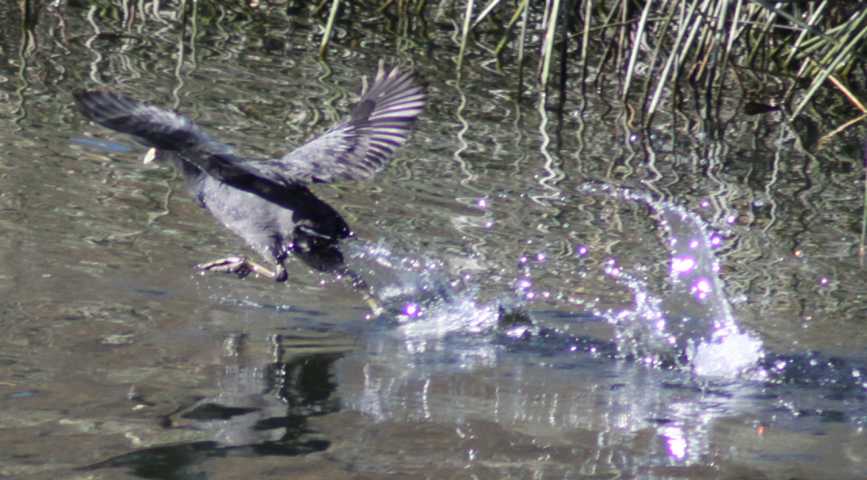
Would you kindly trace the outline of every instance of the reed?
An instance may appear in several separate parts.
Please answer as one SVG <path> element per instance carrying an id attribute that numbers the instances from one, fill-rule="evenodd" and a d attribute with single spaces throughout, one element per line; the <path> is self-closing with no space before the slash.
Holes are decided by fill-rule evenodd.
<path id="1" fill-rule="evenodd" d="M 324 58 L 340 39 L 335 38 L 335 30 L 342 27 L 361 31 L 370 26 L 391 32 L 404 45 L 422 47 L 432 41 L 438 47 L 455 47 L 454 66 L 458 78 L 467 58 L 479 59 L 489 55 L 496 61 L 500 72 L 513 65 L 523 72 L 531 61 L 537 65 L 531 82 L 544 94 L 554 75 L 579 75 L 581 84 L 602 74 L 617 81 L 619 97 L 642 115 L 642 126 L 648 126 L 657 112 L 669 102 L 677 102 L 679 90 L 687 86 L 708 96 L 707 105 L 716 105 L 729 85 L 767 84 L 769 78 L 781 86 L 781 91 L 756 100 L 784 111 L 790 122 L 804 113 L 805 108 L 822 95 L 842 95 L 854 107 L 863 101 L 867 70 L 867 11 L 860 2 L 819 1 L 799 2 L 774 2 L 767 0 L 549 0 L 532 2 L 528 0 L 357 0 L 350 2 L 323 0 L 312 2 L 285 0 L 198 0 L 194 2 L 138 0 L 91 0 L 101 16 L 130 19 L 151 16 L 164 20 L 171 10 L 195 8 L 202 24 L 237 19 L 266 22 L 275 17 L 302 17 L 320 27 L 318 54 Z M 21 4 L 32 10 L 39 2 L 24 0 Z M 182 12 L 173 12 L 172 19 L 184 18 Z"/>
<path id="2" fill-rule="evenodd" d="M 559 68 L 560 72 L 584 72 L 601 70 L 617 79 L 621 98 L 639 111 L 646 127 L 666 100 L 676 101 L 678 89 L 686 84 L 710 97 L 710 104 L 717 104 L 727 85 L 766 84 L 771 77 L 782 86 L 782 94 L 756 99 L 784 111 L 791 122 L 819 95 L 834 95 L 842 91 L 854 106 L 864 94 L 849 85 L 864 85 L 867 54 L 867 11 L 857 2 L 772 2 L 761 0 L 548 0 L 542 2 L 490 0 L 486 2 L 444 0 L 360 1 L 379 13 L 389 12 L 394 16 L 414 16 L 425 22 L 436 15 L 460 31 L 459 49 L 454 61 L 459 71 L 475 40 L 479 52 L 491 51 L 500 65 L 513 62 L 523 71 L 532 60 L 537 62 L 535 83 L 543 93 L 557 70 L 552 67 L 556 62 L 575 64 L 575 68 Z M 576 50 L 554 48 L 576 38 Z M 329 21 L 323 35 L 327 38 L 334 23 Z M 576 19 L 572 22 L 563 21 L 566 16 Z M 494 48 L 484 47 L 491 40 Z M 348 22 L 363 20 L 344 18 Z"/>
<path id="3" fill-rule="evenodd" d="M 839 118 L 829 129 L 831 136 L 861 123 L 867 78 L 867 11 L 860 2 L 822 1 L 714 0 L 490 0 L 356 0 L 349 2 L 338 0 L 233 0 L 162 1 L 146 0 L 91 0 L 87 5 L 101 17 L 118 19 L 127 27 L 140 20 L 183 21 L 194 8 L 201 24 L 267 24 L 292 17 L 316 26 L 319 54 L 323 59 L 332 48 L 345 48 L 360 35 L 388 34 L 402 50 L 415 47 L 420 51 L 454 48 L 454 73 L 459 79 L 467 58 L 482 62 L 487 55 L 496 61 L 499 73 L 517 69 L 516 90 L 522 91 L 525 75 L 543 96 L 554 75 L 577 77 L 583 85 L 592 78 L 615 79 L 618 96 L 638 117 L 640 126 L 648 127 L 659 109 L 676 107 L 686 87 L 700 97 L 708 112 L 719 109 L 726 92 L 735 88 L 750 92 L 750 102 L 783 112 L 791 123 L 819 99 L 843 98 L 854 112 L 847 118 Z M 39 8 L 44 2 L 23 0 L 17 4 L 28 13 Z M 355 31 L 356 38 L 338 38 L 337 31 Z M 763 90 L 771 82 L 779 87 L 773 93 Z"/>

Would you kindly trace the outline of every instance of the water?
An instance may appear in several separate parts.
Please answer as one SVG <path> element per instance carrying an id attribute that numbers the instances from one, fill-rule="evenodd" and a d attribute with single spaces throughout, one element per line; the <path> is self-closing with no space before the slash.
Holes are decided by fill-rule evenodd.
<path id="1" fill-rule="evenodd" d="M 627 273 L 612 259 L 606 267 L 606 273 L 616 281 L 625 284 L 633 294 L 636 308 L 607 313 L 610 321 L 618 327 L 619 344 L 631 350 L 633 356 L 641 357 L 647 353 L 680 356 L 681 363 L 702 378 L 734 378 L 756 367 L 763 354 L 761 341 L 749 332 L 741 332 L 719 275 L 720 266 L 712 250 L 724 242 L 720 234 L 708 234 L 705 223 L 700 216 L 670 202 L 655 200 L 649 195 L 603 187 L 583 189 L 588 194 L 606 194 L 625 201 L 642 203 L 651 208 L 662 233 L 660 243 L 667 253 L 670 273 L 669 279 L 673 289 L 661 298 L 644 282 Z M 659 363 L 651 355 L 645 363 Z"/>
<path id="2" fill-rule="evenodd" d="M 186 197 L 171 170 L 142 163 L 143 148 L 83 121 L 67 92 L 85 85 L 118 85 L 129 94 L 186 112 L 240 152 L 273 155 L 328 126 L 350 102 L 360 73 L 372 72 L 379 57 L 393 55 L 390 40 L 371 33 L 356 49 L 337 46 L 328 68 L 313 60 L 315 29 L 298 19 L 275 16 L 267 22 L 197 24 L 197 40 L 179 55 L 180 30 L 155 20 L 135 24 L 129 38 L 93 37 L 95 29 L 119 29 L 117 22 L 70 7 L 60 13 L 45 9 L 30 48 L 3 48 L 10 63 L 0 71 L 0 145 L 0 326 L 0 476 L 15 478 L 698 478 L 867 478 L 865 280 L 857 255 L 861 192 L 858 158 L 846 137 L 815 161 L 799 153 L 774 117 L 736 126 L 717 143 L 673 136 L 663 114 L 648 154 L 599 97 L 569 98 L 562 120 L 530 98 L 514 101 L 509 84 L 482 65 L 467 65 L 462 87 L 444 67 L 457 50 L 437 36 L 441 49 L 406 52 L 429 85 L 431 104 L 406 150 L 375 182 L 316 187 L 354 226 L 358 239 L 345 246 L 352 267 L 371 283 L 392 314 L 375 319 L 349 286 L 290 261 L 287 285 L 194 272 L 193 265 L 247 249 Z"/>

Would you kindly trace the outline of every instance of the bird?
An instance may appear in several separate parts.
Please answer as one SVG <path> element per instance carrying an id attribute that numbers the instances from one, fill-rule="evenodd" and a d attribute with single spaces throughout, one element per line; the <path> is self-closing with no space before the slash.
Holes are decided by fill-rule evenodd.
<path id="1" fill-rule="evenodd" d="M 244 158 L 234 153 L 232 148 L 214 139 L 191 120 L 179 113 L 141 102 L 121 93 L 106 89 L 81 90 L 73 94 L 79 109 L 85 118 L 106 128 L 129 135 L 149 148 L 148 156 L 159 162 L 171 162 L 181 172 L 187 191 L 222 224 L 236 234 L 273 267 L 266 267 L 239 255 L 197 265 L 203 271 L 230 272 L 242 277 L 255 273 L 283 283 L 288 279 L 285 263 L 290 256 L 297 258 L 315 270 L 349 276 L 354 286 L 363 289 L 368 288 L 360 277 L 346 267 L 338 244 L 355 235 L 336 209 L 316 196 L 309 188 L 311 184 L 368 180 L 385 168 L 397 149 L 407 141 L 426 102 L 426 93 L 413 72 L 386 66 L 381 60 L 373 81 L 363 83 L 360 97 L 347 118 L 295 149 L 276 159 Z"/>

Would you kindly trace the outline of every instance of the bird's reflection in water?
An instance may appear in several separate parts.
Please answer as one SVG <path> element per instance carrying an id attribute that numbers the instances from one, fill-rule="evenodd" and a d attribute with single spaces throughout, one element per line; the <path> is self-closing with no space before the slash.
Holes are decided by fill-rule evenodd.
<path id="1" fill-rule="evenodd" d="M 146 448 L 118 456 L 89 466 L 84 469 L 127 468 L 134 475 L 145 478 L 178 479 L 201 478 L 200 466 L 209 459 L 234 456 L 256 457 L 270 455 L 297 456 L 326 450 L 331 443 L 308 425 L 309 418 L 338 411 L 340 406 L 333 377 L 334 364 L 347 348 L 338 340 L 335 345 L 333 335 L 322 337 L 274 335 L 271 340 L 270 362 L 263 365 L 244 359 L 250 355 L 242 354 L 248 343 L 247 335 L 237 335 L 227 339 L 224 346 L 225 360 L 223 372 L 219 380 L 219 394 L 202 399 L 163 418 L 166 429 L 190 429 L 198 431 L 201 440 Z"/>

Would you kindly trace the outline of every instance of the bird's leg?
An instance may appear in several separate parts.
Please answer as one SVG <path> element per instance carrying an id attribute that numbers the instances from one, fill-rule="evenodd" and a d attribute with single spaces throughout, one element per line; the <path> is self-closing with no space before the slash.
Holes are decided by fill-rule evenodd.
<path id="1" fill-rule="evenodd" d="M 288 278 L 288 274 L 285 267 L 285 262 L 288 256 L 288 251 L 282 250 L 279 254 L 275 255 L 275 261 L 276 267 L 274 276 L 268 278 L 272 278 L 275 281 L 281 283 L 285 282 Z"/>
<path id="2" fill-rule="evenodd" d="M 241 279 L 252 273 L 279 281 L 285 281 L 287 276 L 285 269 L 281 263 L 278 263 L 276 271 L 273 271 L 263 266 L 251 261 L 247 258 L 242 256 L 234 256 L 197 265 L 197 268 L 203 271 L 232 273 L 238 275 Z"/>
<path id="3" fill-rule="evenodd" d="M 234 273 L 242 279 L 252 273 L 280 282 L 285 282 L 289 276 L 284 265 L 286 255 L 280 255 L 275 258 L 276 267 L 273 271 L 242 256 L 229 257 L 222 259 L 197 265 L 201 271 Z M 358 274 L 344 265 L 341 261 L 337 266 L 329 265 L 330 268 L 321 268 L 322 265 L 310 263 L 310 258 L 302 255 L 302 259 L 306 260 L 309 265 L 316 266 L 319 270 L 331 272 L 339 278 L 346 279 L 354 290 L 360 293 L 376 318 L 380 316 L 386 311 L 373 294 L 373 290 L 365 280 Z"/>
<path id="4" fill-rule="evenodd" d="M 373 294 L 373 289 L 357 273 L 345 266 L 341 266 L 335 273 L 340 277 L 345 279 L 349 282 L 353 289 L 360 293 L 365 301 L 371 309 L 374 318 L 384 314 L 385 310 Z"/>
<path id="5" fill-rule="evenodd" d="M 355 291 L 359 292 L 372 311 L 374 317 L 380 317 L 385 311 L 373 293 L 373 289 L 355 272 L 346 266 L 342 253 L 334 244 L 312 249 L 299 248 L 298 243 L 294 243 L 291 252 L 309 266 L 321 272 L 330 273 L 340 279 L 345 279 Z"/>

